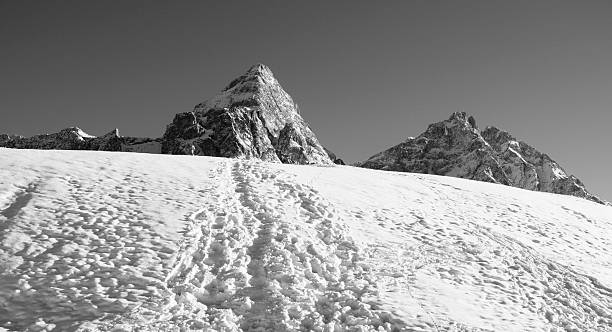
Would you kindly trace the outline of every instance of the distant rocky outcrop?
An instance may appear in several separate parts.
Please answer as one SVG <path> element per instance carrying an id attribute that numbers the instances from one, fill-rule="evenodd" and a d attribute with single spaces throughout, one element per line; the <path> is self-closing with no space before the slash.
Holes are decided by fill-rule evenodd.
<path id="1" fill-rule="evenodd" d="M 266 161 L 299 164 L 332 164 L 332 161 L 308 125 L 301 117 L 297 106 L 275 78 L 269 67 L 259 64 L 252 67 L 243 75 L 235 79 L 215 97 L 197 105 L 192 112 L 178 113 L 168 127 L 163 137 L 162 153 L 175 154 L 185 154 L 230 157 L 259 158 Z"/>
<path id="2" fill-rule="evenodd" d="M 548 192 L 571 195 L 585 198 L 600 203 L 606 203 L 598 197 L 588 192 L 581 180 L 574 176 L 569 174 L 555 161 L 548 156 L 526 143 L 518 140 L 509 133 L 492 126 L 490 126 L 481 132 L 483 137 L 495 151 L 509 180 L 511 185 L 527 189 Z"/>
<path id="3" fill-rule="evenodd" d="M 159 153 L 161 152 L 161 140 L 157 139 L 130 137 L 125 137 L 120 135 L 117 128 L 107 134 L 99 137 L 93 136 L 86 133 L 78 127 L 70 127 L 57 132 L 59 133 L 37 135 L 30 137 L 4 134 L 0 135 L 0 147 L 24 149 L 43 149 L 66 150 L 89 150 L 112 151 Z"/>
<path id="4" fill-rule="evenodd" d="M 324 147 L 325 151 L 329 157 L 333 162 L 335 164 L 341 165 L 345 165 L 345 162 L 341 159 L 336 156 L 333 152 L 328 149 Z"/>
<path id="5" fill-rule="evenodd" d="M 488 127 L 482 131 L 478 129 L 475 119 L 464 112 L 456 112 L 447 120 L 429 125 L 426 131 L 415 138 L 410 138 L 402 143 L 375 155 L 363 162 L 357 163 L 359 167 L 396 171 L 444 175 L 502 184 L 531 190 L 578 196 L 602 204 L 608 204 L 587 191 L 583 183 L 573 175 L 568 175 L 558 163 L 526 143 L 518 140 L 508 133 L 494 127 Z"/>

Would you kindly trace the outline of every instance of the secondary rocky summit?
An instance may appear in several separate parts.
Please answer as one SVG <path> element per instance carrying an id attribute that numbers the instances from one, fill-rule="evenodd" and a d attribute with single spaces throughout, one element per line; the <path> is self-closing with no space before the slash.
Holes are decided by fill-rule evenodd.
<path id="1" fill-rule="evenodd" d="M 300 115 L 297 105 L 274 77 L 270 69 L 264 65 L 259 64 L 252 67 L 244 74 L 234 80 L 215 97 L 197 105 L 193 111 L 177 114 L 161 138 L 156 139 L 127 137 L 120 136 L 116 129 L 105 135 L 98 137 L 89 135 L 77 127 L 66 128 L 57 133 L 26 137 L 11 135 L 0 135 L 0 147 L 32 149 L 97 150 L 199 155 L 226 157 L 258 158 L 266 161 L 299 164 L 322 164 L 343 163 L 340 159 L 321 145 L 312 131 Z"/>
<path id="2" fill-rule="evenodd" d="M 215 97 L 197 105 L 193 111 L 177 114 L 163 136 L 162 152 L 172 154 L 188 154 L 213 156 L 257 158 L 268 161 L 301 164 L 331 164 L 332 160 L 307 124 L 300 115 L 297 105 L 274 77 L 270 69 L 261 63 L 252 67 L 243 75 L 234 80 Z"/>
<path id="3" fill-rule="evenodd" d="M 463 112 L 454 112 L 448 120 L 429 125 L 426 131 L 417 137 L 408 139 L 402 143 L 375 155 L 356 165 L 361 167 L 377 169 L 443 175 L 496 183 L 532 190 L 577 196 L 602 204 L 607 204 L 603 200 L 588 192 L 583 183 L 575 176 L 567 174 L 561 166 L 547 155 L 540 152 L 525 142 L 518 140 L 509 133 L 492 126 L 480 131 L 474 118 Z"/>

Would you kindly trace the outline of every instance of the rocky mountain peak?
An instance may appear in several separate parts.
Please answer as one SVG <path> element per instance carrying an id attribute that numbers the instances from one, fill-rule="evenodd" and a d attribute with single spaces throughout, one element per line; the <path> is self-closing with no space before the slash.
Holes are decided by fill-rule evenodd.
<path id="1" fill-rule="evenodd" d="M 568 174 L 560 165 L 547 155 L 540 152 L 525 142 L 518 140 L 508 132 L 491 126 L 481 132 L 477 127 L 475 119 L 464 112 L 455 112 L 447 120 L 429 125 L 426 131 L 414 139 L 409 139 L 402 143 L 375 155 L 356 165 L 368 168 L 444 175 L 509 185 L 525 189 L 577 196 L 601 203 L 606 203 L 586 190 L 583 183 L 576 177 Z"/>
<path id="2" fill-rule="evenodd" d="M 233 80 L 219 93 L 215 96 L 195 106 L 194 112 L 204 114 L 211 110 L 237 108 L 242 107 L 251 109 L 258 108 L 266 119 L 273 122 L 279 123 L 278 117 L 293 119 L 298 113 L 298 108 L 290 96 L 282 87 L 268 67 L 262 64 L 256 64 L 248 69 L 247 72 Z"/>
<path id="3" fill-rule="evenodd" d="M 244 74 L 233 80 L 217 95 L 195 106 L 194 111 L 177 114 L 164 135 L 163 153 L 255 158 L 270 161 L 287 163 L 328 164 L 332 163 L 328 155 L 318 141 L 308 125 L 299 114 L 298 107 L 276 79 L 270 69 L 266 65 L 258 64 L 249 68 Z"/>
<path id="4" fill-rule="evenodd" d="M 250 67 L 246 74 L 248 74 L 261 77 L 264 78 L 272 78 L 274 77 L 272 72 L 270 68 L 263 64 L 259 63 Z"/>
<path id="5" fill-rule="evenodd" d="M 451 114 L 451 116 L 445 122 L 450 126 L 459 126 L 464 128 L 473 129 L 478 129 L 475 118 L 471 115 L 469 115 L 465 112 L 455 112 Z"/>
<path id="6" fill-rule="evenodd" d="M 177 114 L 162 137 L 157 139 L 121 136 L 117 128 L 104 135 L 97 137 L 88 134 L 77 127 L 69 127 L 56 133 L 24 137 L 4 134 L 0 135 L 0 147 L 31 149 L 54 149 L 120 151 L 177 154 L 185 154 L 230 157 L 258 158 L 266 161 L 305 164 L 329 164 L 333 162 L 342 163 L 342 160 L 323 148 L 308 125 L 300 115 L 296 104 L 276 79 L 269 67 L 262 64 L 256 64 L 234 80 L 215 96 L 195 106 L 194 111 Z"/>
<path id="7" fill-rule="evenodd" d="M 487 145 L 485 141 L 480 138 L 479 132 L 474 118 L 468 115 L 464 112 L 455 112 L 446 120 L 429 125 L 425 132 L 424 132 L 415 139 L 438 141 L 446 146 L 446 148 L 456 148 L 459 144 L 461 149 L 467 148 L 474 140 L 479 141 L 478 146 L 474 145 L 470 149 L 482 146 Z"/>
<path id="8" fill-rule="evenodd" d="M 236 87 L 243 87 L 245 84 L 252 87 L 266 85 L 279 85 L 278 81 L 275 79 L 273 74 L 269 67 L 262 64 L 256 64 L 249 68 L 246 73 L 238 77 L 229 83 L 222 91 L 235 90 L 242 90 Z"/>
<path id="9" fill-rule="evenodd" d="M 465 112 L 453 112 L 450 116 L 447 121 L 452 122 L 466 122 L 468 117 L 467 113 Z"/>

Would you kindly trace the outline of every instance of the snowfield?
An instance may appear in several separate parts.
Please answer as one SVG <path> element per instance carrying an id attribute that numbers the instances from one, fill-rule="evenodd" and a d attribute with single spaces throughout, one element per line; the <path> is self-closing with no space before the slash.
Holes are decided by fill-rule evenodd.
<path id="1" fill-rule="evenodd" d="M 275 164 L 251 160 L 104 152 L 16 150 L 0 148 L 0 331 L 173 331 L 206 330 L 229 331 L 296 330 L 333 331 L 612 331 L 612 208 L 583 199 L 449 177 L 379 171 L 345 166 L 322 167 Z"/>

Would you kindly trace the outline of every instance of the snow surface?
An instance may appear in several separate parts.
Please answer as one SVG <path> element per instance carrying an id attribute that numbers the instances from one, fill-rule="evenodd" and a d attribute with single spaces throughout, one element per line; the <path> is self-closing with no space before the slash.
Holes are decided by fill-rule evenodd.
<path id="1" fill-rule="evenodd" d="M 112 152 L 15 150 L 0 148 L 0 331 L 90 331 L 275 330 L 358 331 L 612 331 L 612 208 L 575 197 L 528 191 L 512 187 L 448 177 L 371 170 L 346 166 L 324 167 L 267 163 L 259 161 L 204 157 L 136 154 Z"/>

